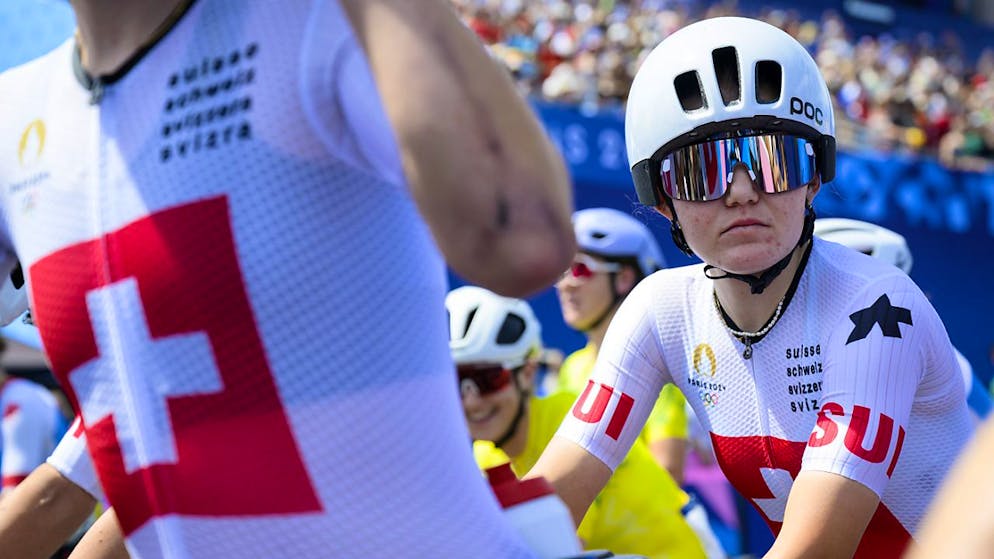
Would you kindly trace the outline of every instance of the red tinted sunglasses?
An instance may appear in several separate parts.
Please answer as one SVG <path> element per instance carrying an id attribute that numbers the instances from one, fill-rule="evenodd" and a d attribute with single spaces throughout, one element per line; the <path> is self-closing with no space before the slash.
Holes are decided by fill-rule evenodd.
<path id="1" fill-rule="evenodd" d="M 488 395 L 503 389 L 511 382 L 513 371 L 498 364 L 474 365 L 458 365 L 457 370 L 461 395 L 465 396 L 471 391 L 475 391 L 477 395 L 482 396 Z"/>
<path id="2" fill-rule="evenodd" d="M 585 281 L 591 278 L 595 273 L 602 272 L 616 272 L 620 270 L 621 266 L 617 263 L 599 261 L 584 254 L 578 254 L 567 270 L 563 272 L 560 282 L 570 277 Z"/>

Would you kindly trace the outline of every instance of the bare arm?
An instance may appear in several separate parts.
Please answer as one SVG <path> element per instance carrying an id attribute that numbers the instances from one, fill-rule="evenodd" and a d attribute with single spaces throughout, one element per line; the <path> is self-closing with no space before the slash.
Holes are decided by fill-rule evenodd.
<path id="1" fill-rule="evenodd" d="M 534 467 L 525 477 L 544 477 L 549 481 L 571 512 L 575 525 L 579 525 L 594 499 L 604 487 L 612 475 L 611 469 L 597 458 L 576 444 L 565 439 L 554 437 L 550 442 Z"/>
<path id="2" fill-rule="evenodd" d="M 100 516 L 91 528 L 87 531 L 68 559 L 129 559 L 130 555 L 124 545 L 122 534 L 113 509 L 109 509 Z"/>
<path id="3" fill-rule="evenodd" d="M 91 495 L 68 480 L 48 464 L 42 464 L 0 502 L 0 547 L 6 556 L 28 559 L 47 559 L 69 538 L 94 510 L 97 501 Z"/>
<path id="4" fill-rule="evenodd" d="M 857 482 L 832 473 L 813 471 L 800 473 L 793 485 L 788 500 L 782 529 L 772 548 L 765 557 L 771 559 L 803 558 L 808 559 L 849 559 L 855 553 L 864 532 L 879 504 L 879 498 L 872 490 Z"/>
<path id="5" fill-rule="evenodd" d="M 958 460 L 931 506 L 919 531 L 919 536 L 907 555 L 907 559 L 924 559 L 936 557 L 954 557 L 962 559 L 994 559 L 994 484 L 991 480 L 991 464 L 994 460 L 994 420 L 989 420 L 978 429 L 974 439 Z"/>
<path id="6" fill-rule="evenodd" d="M 571 187 L 563 163 L 528 106 L 517 93 L 508 74 L 491 59 L 475 36 L 459 21 L 446 0 L 340 0 L 368 57 L 385 108 L 399 145 L 404 168 L 412 193 L 449 265 L 467 280 L 505 295 L 524 296 L 549 286 L 567 266 L 575 248 L 570 218 L 572 207 Z"/>

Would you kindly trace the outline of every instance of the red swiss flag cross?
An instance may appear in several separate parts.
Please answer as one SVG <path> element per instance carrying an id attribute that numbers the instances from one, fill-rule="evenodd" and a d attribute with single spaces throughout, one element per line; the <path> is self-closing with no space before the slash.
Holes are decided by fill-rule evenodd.
<path id="1" fill-rule="evenodd" d="M 758 510 L 774 534 L 778 534 L 782 526 L 787 501 L 794 479 L 799 474 L 806 443 L 765 436 L 744 436 L 730 437 L 710 433 L 718 463 L 731 484 Z M 882 501 L 878 506 L 858 546 L 854 559 L 898 559 L 910 541 L 911 535 Z"/>
<path id="2" fill-rule="evenodd" d="M 68 246 L 45 257 L 29 268 L 34 302 L 33 313 L 54 372 L 83 416 L 90 450 L 106 492 L 127 535 L 152 518 L 172 514 L 200 516 L 255 516 L 322 511 L 280 399 L 248 298 L 234 244 L 227 198 L 217 197 L 162 210 L 92 240 Z"/>

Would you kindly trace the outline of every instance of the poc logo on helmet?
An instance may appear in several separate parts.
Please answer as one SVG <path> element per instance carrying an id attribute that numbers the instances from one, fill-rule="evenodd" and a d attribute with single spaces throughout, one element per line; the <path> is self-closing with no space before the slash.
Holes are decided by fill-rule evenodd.
<path id="1" fill-rule="evenodd" d="M 790 114 L 795 115 L 802 115 L 809 119 L 815 121 L 818 125 L 823 125 L 823 111 L 812 104 L 797 97 L 792 97 L 790 100 Z"/>

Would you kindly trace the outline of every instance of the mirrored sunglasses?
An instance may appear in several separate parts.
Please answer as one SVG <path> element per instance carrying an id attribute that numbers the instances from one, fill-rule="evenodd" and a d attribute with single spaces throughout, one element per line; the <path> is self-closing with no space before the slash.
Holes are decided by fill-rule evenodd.
<path id="1" fill-rule="evenodd" d="M 797 136 L 778 134 L 762 134 L 750 136 L 711 140 L 678 149 L 661 160 L 661 175 L 664 192 L 673 199 L 688 201 L 710 201 L 720 199 L 725 195 L 732 181 L 734 168 L 740 164 L 746 167 L 758 188 L 769 194 L 787 192 L 810 184 L 817 176 L 817 169 L 814 146 L 809 140 Z"/>
<path id="2" fill-rule="evenodd" d="M 513 370 L 499 364 L 470 364 L 468 365 L 458 365 L 457 374 L 459 380 L 460 392 L 463 397 L 475 391 L 478 396 L 485 396 L 505 388 L 511 381 Z"/>
<path id="3" fill-rule="evenodd" d="M 616 272 L 620 270 L 621 265 L 617 263 L 600 261 L 583 254 L 578 254 L 568 269 L 564 271 L 559 281 L 562 281 L 570 277 L 584 281 L 592 278 L 595 273 L 602 272 Z"/>

